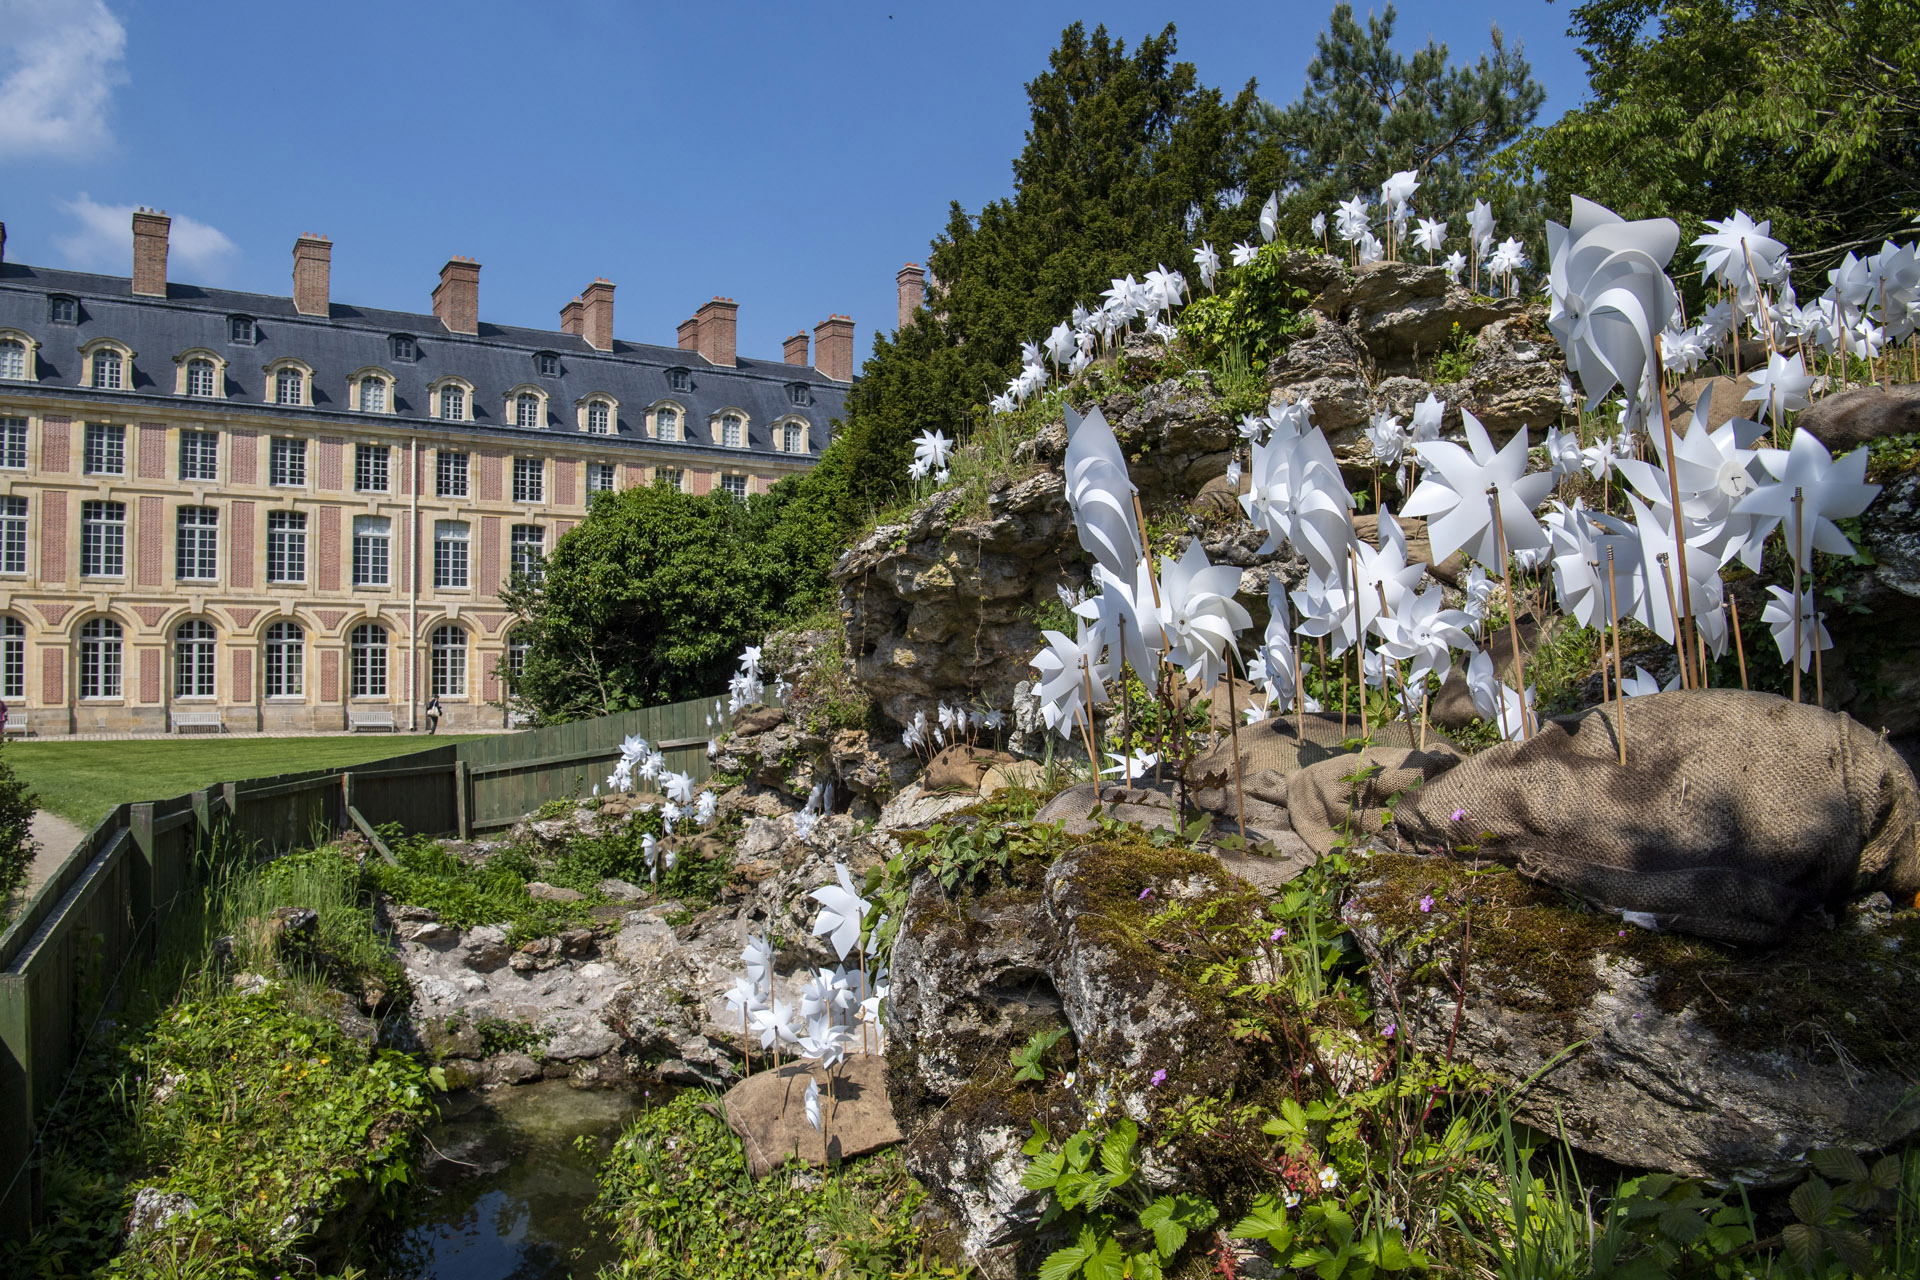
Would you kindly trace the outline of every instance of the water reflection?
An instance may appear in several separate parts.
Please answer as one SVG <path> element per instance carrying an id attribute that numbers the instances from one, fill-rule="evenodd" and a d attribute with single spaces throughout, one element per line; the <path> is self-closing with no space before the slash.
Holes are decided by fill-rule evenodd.
<path id="1" fill-rule="evenodd" d="M 454 1095 L 443 1103 L 443 1119 L 428 1132 L 429 1142 L 401 1228 L 369 1274 L 389 1280 L 589 1280 L 615 1253 L 584 1217 L 596 1194 L 594 1172 L 625 1125 L 649 1099 L 638 1093 L 573 1089 L 563 1080 L 480 1093 Z"/>

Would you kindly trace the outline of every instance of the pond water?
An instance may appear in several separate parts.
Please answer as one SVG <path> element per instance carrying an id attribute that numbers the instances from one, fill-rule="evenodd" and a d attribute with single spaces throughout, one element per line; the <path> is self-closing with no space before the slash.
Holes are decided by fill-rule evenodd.
<path id="1" fill-rule="evenodd" d="M 442 1119 L 428 1131 L 429 1142 L 399 1229 L 370 1275 L 392 1280 L 589 1280 L 615 1253 L 584 1215 L 596 1196 L 595 1171 L 630 1119 L 651 1100 L 640 1092 L 574 1089 L 561 1079 L 524 1086 L 452 1095 L 443 1100 Z"/>

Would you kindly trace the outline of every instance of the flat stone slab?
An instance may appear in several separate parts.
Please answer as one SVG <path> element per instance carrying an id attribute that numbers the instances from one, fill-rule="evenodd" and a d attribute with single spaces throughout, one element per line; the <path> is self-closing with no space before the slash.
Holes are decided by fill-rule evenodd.
<path id="1" fill-rule="evenodd" d="M 885 1060 L 877 1055 L 853 1054 L 831 1076 L 831 1088 L 826 1074 L 805 1064 L 788 1063 L 778 1070 L 762 1070 L 733 1086 L 723 1098 L 725 1120 L 744 1143 L 751 1175 L 763 1178 L 792 1156 L 815 1166 L 842 1161 L 900 1143 L 904 1139 L 895 1121 L 887 1088 Z M 804 1101 L 809 1077 L 820 1081 L 820 1100 L 826 1131 L 816 1130 L 807 1120 Z"/>

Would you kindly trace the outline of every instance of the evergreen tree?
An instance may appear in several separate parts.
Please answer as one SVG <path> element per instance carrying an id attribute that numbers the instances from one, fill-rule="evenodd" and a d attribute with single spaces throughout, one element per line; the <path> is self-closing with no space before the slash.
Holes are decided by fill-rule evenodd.
<path id="1" fill-rule="evenodd" d="M 1291 239 L 1307 241 L 1310 218 L 1357 194 L 1377 203 L 1380 184 L 1395 171 L 1416 170 L 1422 185 L 1412 201 L 1421 215 L 1449 220 L 1451 235 L 1464 241 L 1466 218 L 1475 198 L 1491 198 L 1502 226 L 1528 234 L 1538 225 L 1537 194 L 1527 182 L 1493 178 L 1488 169 L 1497 154 L 1531 126 L 1546 95 L 1518 45 L 1510 49 L 1497 25 L 1490 32 L 1492 51 L 1470 66 L 1451 64 L 1448 46 L 1431 40 L 1409 57 L 1392 47 L 1397 13 L 1391 4 L 1361 27 L 1349 3 L 1334 7 L 1298 99 L 1284 107 L 1262 103 L 1250 180 L 1255 198 L 1282 191 L 1282 226 Z"/>
<path id="2" fill-rule="evenodd" d="M 970 215 L 956 202 L 931 254 L 929 306 L 901 333 L 880 337 L 848 401 L 849 484 L 856 516 L 888 500 L 903 484 L 913 434 L 934 428 L 964 439 L 1019 365 L 1019 343 L 1039 339 L 1079 302 L 1097 298 L 1113 278 L 1159 265 L 1190 270 L 1189 209 L 1199 210 L 1193 236 L 1244 233 L 1253 216 L 1231 195 L 1223 208 L 1219 195 L 1239 183 L 1255 95 L 1252 82 L 1233 100 L 1200 84 L 1193 64 L 1175 61 L 1176 33 L 1172 25 L 1129 50 L 1100 26 L 1090 36 L 1078 22 L 1064 32 L 1046 71 L 1027 85 L 1032 117 L 1024 149 L 1013 165 L 1015 193 Z"/>

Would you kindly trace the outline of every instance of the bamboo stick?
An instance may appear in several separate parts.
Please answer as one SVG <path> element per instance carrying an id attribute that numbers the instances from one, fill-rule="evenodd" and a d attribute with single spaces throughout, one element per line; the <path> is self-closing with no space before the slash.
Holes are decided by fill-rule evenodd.
<path id="1" fill-rule="evenodd" d="M 1727 599 L 1739 668 L 1742 691 L 1749 691 L 1749 685 L 1744 653 L 1743 638 L 1740 631 L 1736 597 L 1729 591 Z"/>
<path id="2" fill-rule="evenodd" d="M 1234 761 L 1234 779 L 1236 798 L 1236 815 L 1239 826 L 1239 834 L 1244 841 L 1246 833 L 1241 759 L 1237 735 L 1238 717 L 1231 657 L 1237 653 L 1237 645 L 1230 645 L 1225 677 L 1227 686 L 1230 717 L 1229 722 L 1230 738 Z M 1242 857 L 1246 856 L 1243 848 Z"/>
<path id="3" fill-rule="evenodd" d="M 1663 386 L 1660 397 L 1660 406 L 1676 546 L 1676 564 L 1680 579 L 1681 618 L 1689 625 L 1692 619 L 1690 581 L 1687 573 L 1685 520 L 1679 490 L 1675 448 L 1668 399 Z M 1685 643 L 1685 633 L 1676 630 L 1676 645 L 1681 651 L 1681 671 L 1683 687 L 1692 687 L 1695 682 L 1690 678 L 1688 656 L 1690 646 Z M 1657 332 L 1652 339 L 1656 369 L 1663 367 L 1661 336 Z"/>
<path id="4" fill-rule="evenodd" d="M 1526 680 L 1523 656 L 1517 628 L 1517 613 L 1518 601 L 1512 588 L 1511 559 L 1504 536 L 1504 524 L 1497 486 L 1490 486 L 1487 491 L 1493 510 L 1498 550 L 1509 604 L 1509 628 L 1518 693 L 1520 697 L 1520 716 L 1523 741 L 1531 738 L 1531 720 L 1526 698 Z M 1496 667 L 1495 675 L 1498 682 L 1499 674 Z"/>
<path id="5" fill-rule="evenodd" d="M 1627 754 L 1622 658 L 1620 642 L 1614 550 L 1610 544 L 1607 548 L 1607 572 L 1609 607 L 1612 618 L 1616 712 L 1616 722 L 1620 765 L 1625 767 Z"/>
<path id="6" fill-rule="evenodd" d="M 1801 700 L 1801 584 L 1802 569 L 1800 564 L 1803 510 L 1803 488 L 1796 487 L 1793 500 L 1795 525 L 1794 530 L 1794 541 L 1791 550 L 1794 569 L 1793 580 L 1793 654 L 1791 683 L 1793 700 L 1797 705 Z"/>

